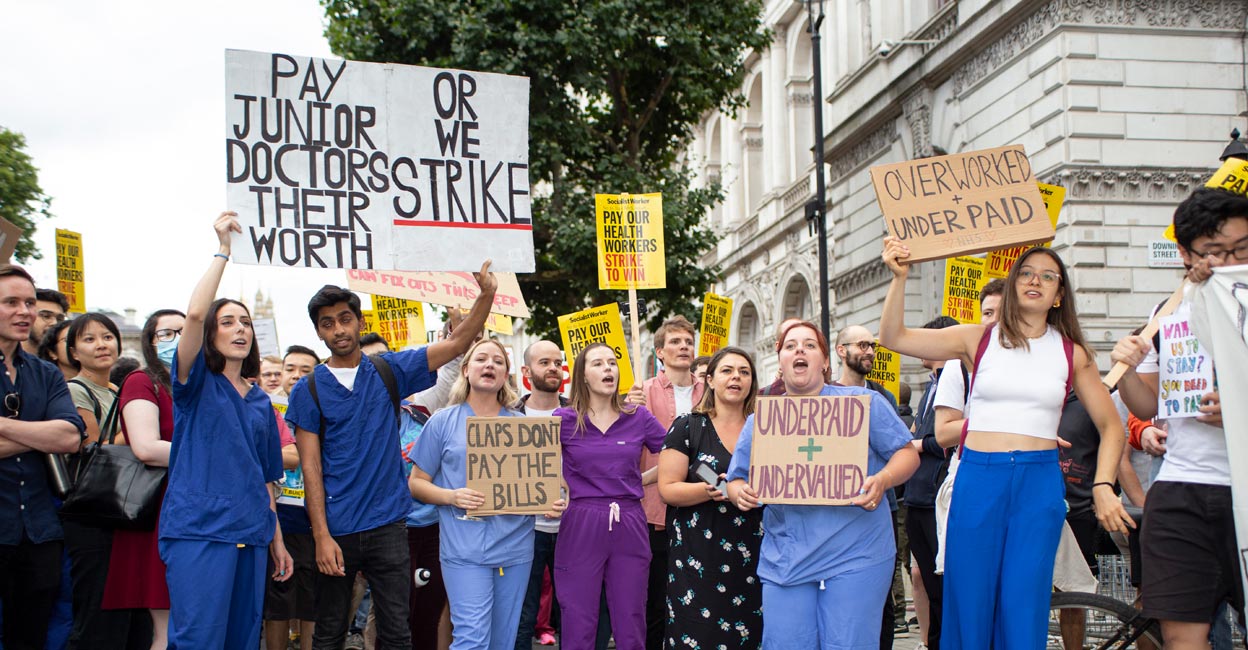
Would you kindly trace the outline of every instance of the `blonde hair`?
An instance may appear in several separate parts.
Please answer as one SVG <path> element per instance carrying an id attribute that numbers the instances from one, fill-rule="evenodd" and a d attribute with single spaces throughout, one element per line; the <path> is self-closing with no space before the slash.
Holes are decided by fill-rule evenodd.
<path id="1" fill-rule="evenodd" d="M 586 382 L 585 358 L 589 351 L 600 348 L 609 349 L 614 355 L 614 350 L 602 342 L 593 342 L 588 345 L 577 354 L 573 367 L 570 391 L 569 405 L 576 413 L 576 424 L 574 432 L 579 435 L 584 433 L 586 416 L 589 408 L 591 395 Z M 612 406 L 616 412 L 631 414 L 635 412 L 637 405 L 626 405 L 623 400 L 623 396 L 617 391 L 612 402 Z"/>
<path id="2" fill-rule="evenodd" d="M 466 401 L 471 389 L 468 380 L 466 371 L 468 364 L 476 351 L 482 345 L 491 344 L 497 347 L 502 353 L 506 377 L 496 396 L 499 404 L 508 409 L 518 402 L 519 396 L 511 377 L 511 366 L 506 350 L 498 340 L 487 338 L 475 342 L 463 356 L 460 365 L 461 374 L 455 381 L 451 388 L 447 403 L 448 406 L 462 403 Z"/>

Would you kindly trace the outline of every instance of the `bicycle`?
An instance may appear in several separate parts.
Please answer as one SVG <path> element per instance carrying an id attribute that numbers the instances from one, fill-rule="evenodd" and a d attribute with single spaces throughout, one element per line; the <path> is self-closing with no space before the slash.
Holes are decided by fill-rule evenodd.
<path id="1" fill-rule="evenodd" d="M 1122 555 L 1098 555 L 1098 593 L 1070 592 L 1056 592 L 1052 595 L 1047 649 L 1064 650 L 1065 646 L 1058 613 L 1062 610 L 1078 610 L 1083 612 L 1083 648 L 1093 648 L 1097 650 L 1158 650 L 1163 647 L 1160 626 L 1157 620 L 1143 616 L 1131 603 L 1136 599 L 1136 589 L 1131 585 L 1129 571 Z M 1080 618 L 1067 616 L 1067 625 Z M 1068 627 L 1067 637 L 1072 633 Z"/>

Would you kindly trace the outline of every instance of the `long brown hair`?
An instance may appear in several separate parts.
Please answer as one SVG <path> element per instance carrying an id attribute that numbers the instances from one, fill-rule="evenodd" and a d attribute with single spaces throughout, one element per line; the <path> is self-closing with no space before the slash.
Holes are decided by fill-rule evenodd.
<path id="1" fill-rule="evenodd" d="M 1074 297 L 1074 293 L 1066 266 L 1057 253 L 1046 247 L 1036 246 L 1024 252 L 1013 265 L 1006 279 L 1006 290 L 1002 296 L 1001 315 L 998 321 L 999 341 L 1003 347 L 1030 349 L 1028 340 L 1021 330 L 1021 314 L 1018 296 L 1018 278 L 1021 268 L 1029 257 L 1036 254 L 1044 254 L 1054 261 L 1059 270 L 1059 305 L 1049 308 L 1045 321 L 1062 335 L 1084 350 L 1089 360 L 1093 359 L 1095 354 L 1086 341 L 1079 322 Z"/>
<path id="2" fill-rule="evenodd" d="M 713 419 L 716 415 L 715 395 L 711 382 L 712 375 L 726 356 L 730 354 L 738 355 L 746 359 L 751 373 L 750 382 L 750 388 L 743 406 L 743 414 L 747 417 L 755 412 L 755 404 L 758 391 L 758 377 L 753 359 L 746 351 L 738 347 L 729 346 L 720 349 L 710 358 L 705 379 L 705 389 L 701 401 L 692 411 L 702 413 Z"/>
<path id="3" fill-rule="evenodd" d="M 574 361 L 571 380 L 569 405 L 576 413 L 576 422 L 575 433 L 580 434 L 585 431 L 585 420 L 590 404 L 591 395 L 586 382 L 585 360 L 587 353 L 594 349 L 603 348 L 607 349 L 614 354 L 614 350 L 602 342 L 593 342 L 578 352 Z M 631 414 L 636 410 L 636 405 L 626 405 L 621 394 L 617 391 L 611 404 L 617 412 Z"/>

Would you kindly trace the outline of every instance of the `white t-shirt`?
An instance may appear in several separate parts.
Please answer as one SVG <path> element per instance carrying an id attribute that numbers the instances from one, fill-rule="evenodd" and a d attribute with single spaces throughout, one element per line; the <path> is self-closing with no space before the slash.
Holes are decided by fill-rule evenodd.
<path id="1" fill-rule="evenodd" d="M 694 387 L 694 383 L 684 387 L 673 384 L 674 395 L 675 399 L 675 412 L 677 417 L 690 413 L 693 407 L 692 398 Z"/>
<path id="2" fill-rule="evenodd" d="M 955 359 L 946 362 L 941 373 L 933 403 L 935 407 L 947 407 L 964 412 L 965 404 L 966 389 L 963 377 L 961 360 Z"/>
<path id="3" fill-rule="evenodd" d="M 1166 421 L 1169 426 L 1166 444 L 1167 452 L 1155 480 L 1229 486 L 1231 482 L 1227 449 L 1224 430 L 1198 421 L 1194 418 L 1156 418 L 1155 422 Z M 1159 358 L 1156 350 L 1151 350 L 1137 368 L 1137 372 L 1143 374 L 1158 374 L 1159 381 L 1167 380 L 1167 373 L 1159 367 Z M 1192 306 L 1186 295 L 1174 312 L 1174 316 L 1190 319 Z"/>
<path id="4" fill-rule="evenodd" d="M 350 368 L 337 368 L 326 365 L 328 369 L 339 382 L 344 387 L 351 392 L 358 372 L 358 365 Z"/>
<path id="5" fill-rule="evenodd" d="M 549 519 L 540 514 L 535 516 L 535 529 L 540 532 L 551 534 L 557 534 L 559 530 L 560 519 Z M 553 415 L 555 409 L 546 410 L 534 409 L 526 405 L 523 410 L 526 416 L 531 417 L 544 417 Z"/>

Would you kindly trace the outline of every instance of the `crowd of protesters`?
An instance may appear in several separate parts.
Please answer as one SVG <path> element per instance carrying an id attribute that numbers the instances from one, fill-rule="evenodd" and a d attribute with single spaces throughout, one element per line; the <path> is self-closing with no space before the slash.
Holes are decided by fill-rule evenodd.
<path id="1" fill-rule="evenodd" d="M 15 265 L 0 267 L 0 591 L 0 648 L 154 648 L 314 648 L 518 649 L 558 643 L 573 650 L 614 646 L 623 650 L 742 648 L 889 648 L 897 622 L 907 625 L 900 567 L 908 566 L 924 647 L 1007 650 L 1046 647 L 1052 589 L 1069 589 L 1093 569 L 1101 538 L 1113 537 L 1129 555 L 1144 614 L 1160 621 L 1167 649 L 1206 648 L 1226 609 L 1244 609 L 1230 497 L 1230 471 L 1216 389 L 1203 396 L 1199 418 L 1158 418 L 1157 393 L 1170 370 L 1158 362 L 1159 341 L 1132 334 L 1117 342 L 1109 358 L 1130 366 L 1113 395 L 1103 384 L 1076 311 L 1076 292 L 1062 257 L 1042 246 L 1023 251 L 1006 276 L 983 287 L 980 325 L 937 318 L 918 329 L 904 323 L 908 248 L 887 237 L 881 257 L 893 276 L 875 337 L 865 326 L 843 326 L 832 343 L 811 322 L 788 320 L 776 332 L 777 377 L 760 377 L 750 352 L 735 346 L 696 358 L 696 326 L 681 316 L 668 319 L 654 334 L 657 376 L 623 387 L 615 350 L 598 342 L 580 349 L 566 378 L 559 346 L 540 340 L 524 350 L 520 372 L 532 390 L 521 399 L 506 348 L 481 334 L 497 289 L 487 261 L 476 276 L 481 290 L 467 314 L 454 313 L 437 342 L 393 353 L 381 338 L 363 331 L 359 296 L 327 284 L 308 301 L 308 315 L 330 356 L 294 345 L 281 357 L 261 357 L 246 304 L 216 297 L 239 221 L 227 211 L 213 223 L 218 249 L 184 309 L 157 310 L 143 323 L 139 366 L 122 364 L 119 327 L 101 312 L 67 318 L 68 302 Z M 863 396 L 869 403 L 869 449 L 864 484 L 848 506 L 765 505 L 749 479 L 758 398 L 774 396 Z M 466 486 L 467 419 L 527 415 L 559 418 L 564 490 L 544 514 L 473 517 L 486 496 Z M 58 513 L 57 459 L 72 478 L 101 445 L 125 445 L 147 467 L 169 469 L 155 525 L 116 528 Z M 1203 282 L 1217 265 L 1248 263 L 1248 197 L 1202 188 L 1177 207 L 1173 227 L 1189 281 Z M 932 372 L 916 408 L 869 380 L 877 344 L 921 361 Z M 1077 635 L 1075 621 L 1063 613 L 1062 634 Z M 1186 297 L 1175 314 L 1191 317 Z"/>

